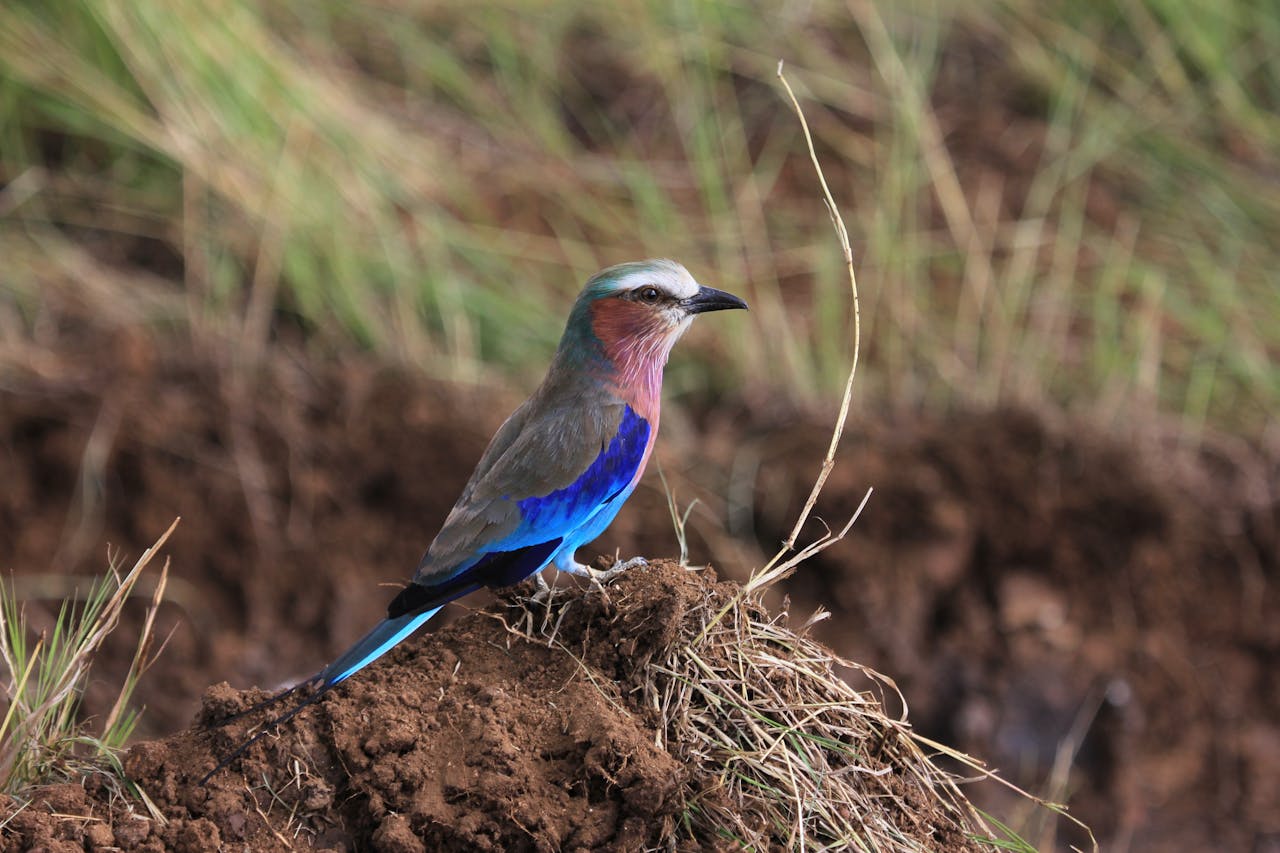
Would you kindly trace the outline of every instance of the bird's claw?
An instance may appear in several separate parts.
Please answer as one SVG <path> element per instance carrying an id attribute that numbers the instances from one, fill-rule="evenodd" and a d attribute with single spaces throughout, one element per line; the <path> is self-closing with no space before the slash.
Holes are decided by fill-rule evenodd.
<path id="1" fill-rule="evenodd" d="M 592 571 L 592 577 L 596 582 L 603 584 L 624 573 L 634 568 L 638 568 L 642 566 L 647 566 L 648 562 L 645 558 L 636 556 L 625 561 L 616 561 L 613 566 L 608 569 L 601 571 Z"/>

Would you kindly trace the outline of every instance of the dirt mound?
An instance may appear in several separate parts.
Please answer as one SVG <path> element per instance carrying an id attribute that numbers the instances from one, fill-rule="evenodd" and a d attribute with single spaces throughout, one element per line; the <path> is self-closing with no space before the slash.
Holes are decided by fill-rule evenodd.
<path id="1" fill-rule="evenodd" d="M 400 851 L 700 849 L 732 841 L 714 832 L 734 828 L 721 814 L 750 812 L 753 803 L 734 799 L 722 773 L 751 774 L 750 755 L 720 755 L 685 737 L 689 704 L 672 716 L 656 698 L 671 657 L 692 644 L 708 672 L 718 667 L 716 644 L 694 639 L 717 629 L 716 612 L 735 608 L 760 627 L 777 624 L 755 603 L 742 601 L 737 584 L 718 583 L 710 570 L 690 571 L 668 562 L 632 570 L 607 588 L 561 592 L 549 603 L 529 602 L 530 582 L 506 600 L 407 644 L 339 689 L 201 787 L 197 780 L 245 736 L 243 726 L 206 727 L 264 697 L 260 691 L 238 692 L 224 685 L 208 690 L 196 728 L 160 741 L 137 744 L 126 755 L 125 768 L 167 820 L 140 820 L 100 782 L 50 788 L 9 822 L 8 850 L 28 849 L 37 844 L 180 850 L 324 848 Z M 901 751 L 903 731 L 886 725 L 842 753 L 837 744 L 822 747 L 827 756 L 844 755 L 823 774 L 823 784 L 865 788 L 876 799 L 875 820 L 888 822 L 900 849 L 979 849 L 965 835 L 977 828 L 953 789 L 943 786 L 917 752 Z M 824 665 L 809 654 L 800 660 L 798 637 L 784 631 L 767 640 L 767 654 L 811 668 Z M 794 827 L 767 824 L 760 813 L 758 844 L 782 844 Z M 817 822 L 808 828 L 812 842 L 823 838 Z M 786 702 L 801 705 L 809 696 L 786 694 Z M 808 727 L 795 727 L 793 737 L 809 737 Z"/>

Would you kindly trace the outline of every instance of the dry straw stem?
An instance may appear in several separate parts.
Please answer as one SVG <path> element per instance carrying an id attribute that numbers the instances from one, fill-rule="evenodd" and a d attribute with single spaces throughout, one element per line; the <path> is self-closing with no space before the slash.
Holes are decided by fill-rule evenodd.
<path id="1" fill-rule="evenodd" d="M 833 469 L 838 448 L 850 409 L 854 379 L 857 371 L 860 345 L 860 313 L 855 269 L 847 229 L 829 188 L 816 153 L 808 124 L 801 107 L 783 72 L 783 61 L 778 61 L 777 74 L 795 110 L 805 136 L 808 152 L 823 191 L 823 200 L 840 244 L 849 276 L 852 299 L 854 333 L 852 361 L 828 449 L 815 482 L 792 531 L 781 548 L 766 565 L 754 572 L 740 595 L 745 596 L 762 590 L 790 574 L 801 563 L 844 538 L 862 512 L 873 491 L 869 488 L 854 513 L 840 530 L 828 533 L 795 552 L 796 542 L 813 509 L 830 473 Z M 708 628 L 729 612 L 736 601 L 728 603 Z"/>
<path id="2" fill-rule="evenodd" d="M 784 548 L 769 565 L 777 561 L 787 551 L 794 550 L 796 541 L 816 502 L 834 465 L 836 454 L 850 408 L 854 380 L 858 365 L 861 331 L 860 310 L 855 270 L 847 229 L 836 205 L 816 154 L 811 133 L 802 109 L 783 72 L 783 61 L 778 61 L 777 74 L 795 110 L 804 134 L 809 155 L 822 188 L 824 202 L 840 243 L 849 277 L 852 300 L 854 335 L 851 365 L 829 447 L 818 476 Z M 870 495 L 870 489 L 856 512 L 860 513 Z M 848 529 L 847 525 L 843 532 L 829 542 L 838 541 Z"/>
<path id="3" fill-rule="evenodd" d="M 164 592 L 168 571 L 166 560 L 154 589 L 133 659 L 98 739 L 88 735 L 78 717 L 79 703 L 94 658 L 109 634 L 118 626 L 124 604 L 131 596 L 143 572 L 180 522 L 177 518 L 153 546 L 145 551 L 127 574 L 120 576 L 113 567 L 111 575 L 88 593 L 79 609 L 65 602 L 51 633 L 42 634 L 28 653 L 26 618 L 11 590 L 6 590 L 0 613 L 0 654 L 9 671 L 5 685 L 7 708 L 0 726 L 0 790 L 13 794 L 65 776 L 77 776 L 104 760 L 109 764 L 130 733 L 138 715 L 127 707 L 138 680 L 154 661 L 161 649 L 155 649 L 154 620 Z M 83 746 L 91 749 L 87 756 L 81 754 Z"/>
<path id="4" fill-rule="evenodd" d="M 660 699 L 668 720 L 684 717 L 680 743 L 704 742 L 708 749 L 728 757 L 722 780 L 741 804 L 766 792 L 768 824 L 787 827 L 787 846 L 805 850 L 813 838 L 823 838 L 823 846 L 900 850 L 916 849 L 891 826 L 865 823 L 884 813 L 885 791 L 864 802 L 865 788 L 854 791 L 831 782 L 857 772 L 870 779 L 904 769 L 969 836 L 991 838 L 991 827 L 958 790 L 953 780 L 925 757 L 921 745 L 1011 789 L 1035 803 L 1065 816 L 1087 832 L 1096 851 L 1091 830 L 1059 805 L 1046 802 L 999 777 L 975 758 L 916 734 L 906 721 L 907 703 L 892 679 L 866 667 L 833 657 L 829 651 L 767 619 L 755 618 L 764 613 L 757 596 L 806 560 L 844 538 L 870 499 L 870 488 L 846 524 L 796 551 L 796 542 L 832 470 L 849 411 L 860 346 L 860 315 L 856 275 L 847 230 L 823 173 L 803 111 L 778 62 L 777 74 L 797 115 L 849 275 L 854 329 L 852 361 L 828 450 L 814 484 L 791 533 L 777 554 L 670 660 L 664 671 L 675 680 Z M 856 692 L 834 672 L 837 666 L 854 669 L 896 694 L 903 710 L 899 720 L 891 720 L 870 694 Z M 877 757 L 889 757 L 888 765 L 874 771 L 860 762 L 867 743 L 878 743 Z M 704 649 L 716 649 L 714 657 L 728 664 L 718 670 L 708 664 Z M 784 798 L 796 807 L 786 820 L 776 811 Z M 722 717 L 727 707 L 741 712 L 730 726 Z M 743 820 L 742 814 L 719 814 L 720 821 Z M 887 801 L 900 808 L 906 804 L 890 791 Z M 778 692 L 779 678 L 791 690 Z M 745 742 L 755 748 L 734 750 Z"/>

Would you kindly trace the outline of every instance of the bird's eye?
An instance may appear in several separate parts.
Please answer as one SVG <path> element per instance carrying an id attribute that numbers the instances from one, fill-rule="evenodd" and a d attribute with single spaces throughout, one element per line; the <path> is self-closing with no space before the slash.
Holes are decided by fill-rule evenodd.
<path id="1" fill-rule="evenodd" d="M 646 286 L 638 290 L 637 294 L 640 300 L 647 303 L 655 303 L 660 299 L 661 295 L 660 291 L 655 286 Z"/>

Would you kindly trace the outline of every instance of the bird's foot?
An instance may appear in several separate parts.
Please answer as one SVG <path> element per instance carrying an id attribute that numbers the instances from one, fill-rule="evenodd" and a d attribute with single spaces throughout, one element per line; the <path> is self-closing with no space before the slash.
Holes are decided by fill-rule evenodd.
<path id="1" fill-rule="evenodd" d="M 611 568 L 603 570 L 598 570 L 574 561 L 567 566 L 560 567 L 562 571 L 577 576 L 586 578 L 598 589 L 603 593 L 604 585 L 627 570 L 648 564 L 643 557 L 635 557 L 625 561 L 616 561 Z"/>
<path id="2" fill-rule="evenodd" d="M 648 565 L 648 561 L 645 558 L 636 556 L 625 561 L 617 560 L 611 568 L 605 570 L 593 572 L 593 579 L 602 584 L 607 583 L 616 577 L 632 569 Z"/>
<path id="3" fill-rule="evenodd" d="M 524 633 L 531 638 L 538 635 L 549 636 L 549 644 L 553 642 L 561 621 L 563 621 L 566 608 L 560 608 L 560 612 L 553 625 L 552 620 L 555 615 L 553 606 L 560 590 L 550 585 L 541 573 L 537 573 L 532 576 L 538 587 L 532 594 L 523 599 L 524 611 L 521 621 L 524 627 Z M 541 628 L 537 629 L 535 625 L 535 611 L 540 607 L 542 611 Z"/>

